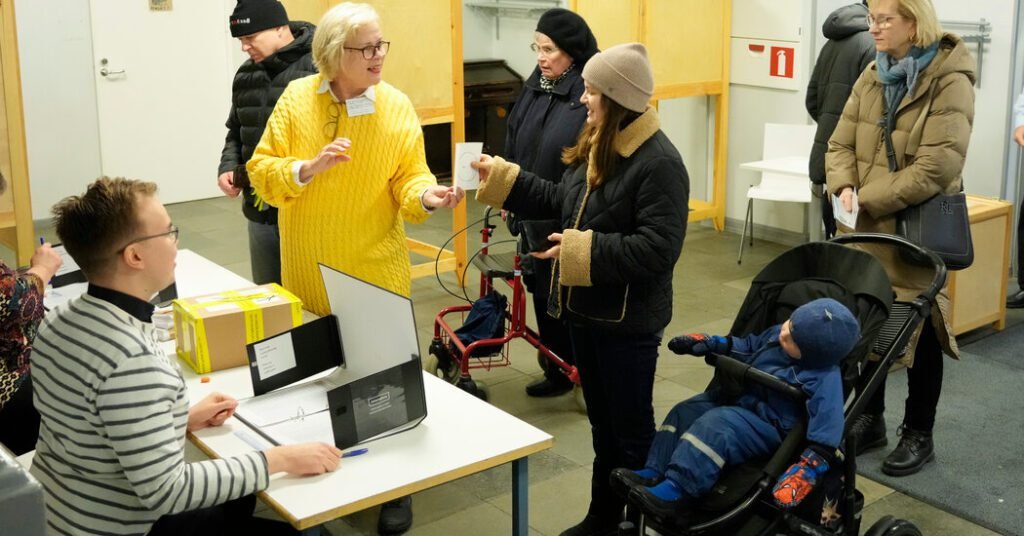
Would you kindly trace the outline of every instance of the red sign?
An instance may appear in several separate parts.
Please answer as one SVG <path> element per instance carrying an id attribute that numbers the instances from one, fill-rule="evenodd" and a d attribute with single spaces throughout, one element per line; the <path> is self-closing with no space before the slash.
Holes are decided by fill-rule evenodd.
<path id="1" fill-rule="evenodd" d="M 770 75 L 776 77 L 788 78 L 792 79 L 794 70 L 794 48 L 784 47 L 776 47 L 774 46 L 770 48 Z"/>

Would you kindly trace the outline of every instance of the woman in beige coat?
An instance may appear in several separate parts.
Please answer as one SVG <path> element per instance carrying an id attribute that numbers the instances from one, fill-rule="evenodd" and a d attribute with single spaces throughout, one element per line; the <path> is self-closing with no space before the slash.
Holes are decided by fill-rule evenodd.
<path id="1" fill-rule="evenodd" d="M 826 159 L 827 187 L 850 211 L 856 190 L 859 213 L 856 225 L 857 232 L 895 233 L 896 213 L 909 206 L 919 204 L 939 193 L 954 193 L 962 189 L 962 172 L 974 115 L 974 62 L 960 37 L 942 31 L 930 0 L 869 0 L 869 25 L 878 53 L 875 63 L 869 65 L 857 81 L 830 142 Z M 907 352 L 909 394 L 898 447 L 884 459 L 882 471 L 897 476 L 915 473 L 934 458 L 932 432 L 942 383 L 943 353 L 957 358 L 958 350 L 949 323 L 949 296 L 943 289 L 929 319 L 923 323 Z M 909 300 L 930 281 L 931 272 L 901 262 L 889 250 L 872 248 L 887 269 L 900 300 Z M 851 430 L 860 437 L 858 452 L 886 445 L 883 385 Z M 840 232 L 852 230 L 840 225 Z"/>

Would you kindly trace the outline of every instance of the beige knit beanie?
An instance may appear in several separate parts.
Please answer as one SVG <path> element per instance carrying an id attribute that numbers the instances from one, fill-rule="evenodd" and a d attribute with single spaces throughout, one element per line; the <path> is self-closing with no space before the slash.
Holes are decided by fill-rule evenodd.
<path id="1" fill-rule="evenodd" d="M 639 43 L 627 43 L 614 46 L 596 54 L 585 65 L 582 74 L 585 81 L 612 100 L 630 110 L 641 113 L 645 111 L 653 92 L 654 87 L 653 74 L 644 45 Z"/>

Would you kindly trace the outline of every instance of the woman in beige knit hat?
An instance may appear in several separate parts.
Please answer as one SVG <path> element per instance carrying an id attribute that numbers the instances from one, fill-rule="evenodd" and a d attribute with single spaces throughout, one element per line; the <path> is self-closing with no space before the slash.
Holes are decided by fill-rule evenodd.
<path id="1" fill-rule="evenodd" d="M 623 503 L 609 488 L 609 474 L 614 467 L 642 467 L 654 433 L 652 394 L 656 361 L 663 332 L 672 315 L 672 271 L 681 251 L 687 224 L 689 179 L 681 158 L 661 129 L 657 112 L 648 106 L 654 87 L 652 71 L 642 43 L 617 45 L 594 55 L 582 70 L 586 89 L 580 100 L 587 108 L 587 121 L 574 146 L 564 149 L 562 159 L 569 167 L 559 183 L 548 182 L 499 157 L 484 156 L 473 166 L 480 171 L 481 185 L 476 198 L 492 206 L 512 210 L 526 219 L 560 219 L 564 231 L 547 237 L 557 245 L 534 256 L 554 260 L 548 314 L 567 322 L 592 428 L 595 456 L 590 507 L 585 518 L 562 535 L 615 534 Z"/>

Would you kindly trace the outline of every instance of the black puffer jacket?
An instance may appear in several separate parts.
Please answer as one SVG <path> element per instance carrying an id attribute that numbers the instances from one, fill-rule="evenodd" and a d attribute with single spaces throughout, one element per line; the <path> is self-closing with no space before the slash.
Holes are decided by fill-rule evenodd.
<path id="1" fill-rule="evenodd" d="M 540 71 L 537 67 L 524 84 L 524 89 L 516 101 L 509 116 L 504 158 L 543 178 L 555 182 L 560 181 L 567 167 L 560 161 L 563 147 L 574 145 L 586 118 L 587 110 L 579 100 L 585 88 L 580 72 L 582 67 L 574 66 L 548 94 L 540 88 Z"/>
<path id="2" fill-rule="evenodd" d="M 829 40 L 822 49 L 813 71 L 808 87 L 806 99 L 806 109 L 818 125 L 809 161 L 809 176 L 815 184 L 825 184 L 825 154 L 828 148 L 828 143 L 854 85 L 861 73 L 876 56 L 876 49 L 866 21 L 868 10 L 866 5 L 858 3 L 840 8 L 831 14 L 823 25 L 823 34 Z"/>
<path id="3" fill-rule="evenodd" d="M 489 177 L 476 195 L 482 202 L 516 211 L 527 219 L 560 218 L 565 229 L 555 283 L 561 292 L 552 292 L 555 312 L 569 322 L 628 333 L 655 333 L 669 324 L 672 313 L 672 273 L 682 249 L 687 225 L 689 186 L 688 174 L 677 151 L 659 127 L 657 111 L 650 109 L 623 130 L 615 143 L 616 152 L 622 157 L 612 175 L 597 187 L 588 188 L 587 169 L 583 165 L 569 170 L 556 185 L 497 157 Z"/>
<path id="4" fill-rule="evenodd" d="M 291 81 L 316 73 L 311 54 L 311 45 L 315 26 L 307 22 L 293 21 L 289 25 L 295 40 L 259 63 L 248 60 L 240 66 L 234 78 L 232 86 L 232 104 L 226 125 L 228 130 L 217 174 L 235 170 L 237 166 L 245 164 L 251 157 L 262 136 L 267 121 L 279 97 Z M 243 214 L 251 221 L 270 224 L 277 224 L 277 210 L 258 199 L 253 188 L 249 187 L 244 190 Z"/>

